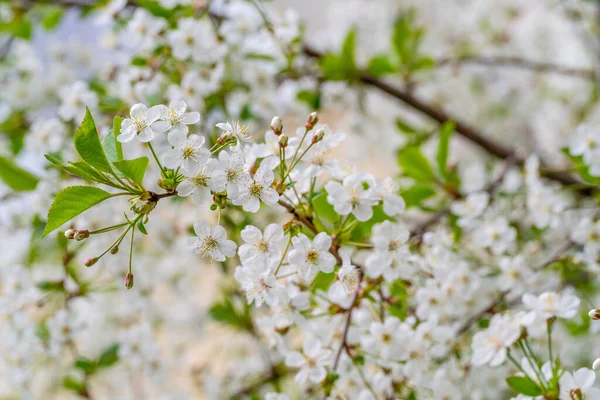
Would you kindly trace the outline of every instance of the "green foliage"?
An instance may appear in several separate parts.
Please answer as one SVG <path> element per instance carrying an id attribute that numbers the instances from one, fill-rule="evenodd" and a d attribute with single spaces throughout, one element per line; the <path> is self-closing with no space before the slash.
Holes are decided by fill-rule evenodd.
<path id="1" fill-rule="evenodd" d="M 438 172 L 443 178 L 448 179 L 451 173 L 448 171 L 447 164 L 449 149 L 450 139 L 454 131 L 455 127 L 455 123 L 451 121 L 446 122 L 440 127 L 439 140 L 436 158 L 437 162 Z"/>
<path id="2" fill-rule="evenodd" d="M 387 310 L 389 314 L 403 320 L 407 317 L 407 309 L 408 293 L 405 286 L 404 282 L 400 280 L 396 280 L 391 284 L 390 293 L 390 301 L 387 306 Z"/>
<path id="3" fill-rule="evenodd" d="M 22 39 L 26 40 L 30 40 L 33 34 L 33 26 L 31 22 L 26 15 L 19 15 L 9 22 L 5 24 L 0 24 L 0 31 L 8 33 Z"/>
<path id="4" fill-rule="evenodd" d="M 517 376 L 511 376 L 506 379 L 507 383 L 515 392 L 529 396 L 535 397 L 543 394 L 541 390 L 534 381 L 527 377 Z"/>
<path id="5" fill-rule="evenodd" d="M 63 10 L 59 7 L 53 7 L 46 12 L 42 20 L 42 25 L 44 29 L 49 31 L 55 29 L 59 24 L 62 19 L 63 15 Z"/>
<path id="6" fill-rule="evenodd" d="M 56 196 L 49 210 L 46 227 L 41 237 L 43 237 L 81 213 L 99 203 L 111 197 L 111 194 L 99 188 L 88 186 L 72 186 L 64 189 Z"/>
<path id="7" fill-rule="evenodd" d="M 83 160 L 87 162 L 91 166 L 103 172 L 109 173 L 113 173 L 111 166 L 107 158 L 103 148 L 92 116 L 89 110 L 86 107 L 86 114 L 81 124 L 75 133 L 74 140 L 74 144 L 77 151 Z"/>
<path id="8" fill-rule="evenodd" d="M 417 146 L 407 146 L 400 150 L 397 157 L 398 165 L 402 168 L 404 175 L 408 176 L 419 182 L 433 182 L 437 179 L 429 161 Z"/>
<path id="9" fill-rule="evenodd" d="M 136 159 L 128 160 L 122 160 L 114 162 L 113 165 L 127 178 L 137 183 L 141 186 L 149 161 L 148 157 L 141 157 Z"/>
<path id="10" fill-rule="evenodd" d="M 18 166 L 10 160 L 0 156 L 0 178 L 7 186 L 16 191 L 31 191 L 35 189 L 39 180 L 36 176 Z"/>
<path id="11" fill-rule="evenodd" d="M 209 315 L 216 321 L 222 324 L 231 326 L 237 329 L 246 330 L 252 329 L 253 325 L 249 313 L 249 307 L 244 299 L 237 308 L 231 300 L 232 296 L 225 293 L 224 300 L 220 303 L 214 304 L 209 310 Z"/>
<path id="12" fill-rule="evenodd" d="M 326 79 L 335 80 L 352 80 L 356 78 L 357 74 L 355 55 L 356 30 L 351 29 L 348 33 L 343 43 L 341 51 L 339 54 L 327 54 L 320 58 L 319 63 L 320 66 Z"/>
<path id="13" fill-rule="evenodd" d="M 107 368 L 115 364 L 119 359 L 118 355 L 119 345 L 118 343 L 115 343 L 106 348 L 100 356 L 97 362 L 98 368 Z"/>
<path id="14" fill-rule="evenodd" d="M 317 91 L 302 90 L 297 93 L 297 99 L 305 103 L 313 110 L 319 110 L 321 105 L 321 92 Z"/>
<path id="15" fill-rule="evenodd" d="M 390 74 L 394 73 L 398 71 L 398 69 L 388 55 L 380 55 L 376 56 L 370 60 L 367 66 L 366 72 L 376 77 Z"/>
<path id="16" fill-rule="evenodd" d="M 103 140 L 102 145 L 108 160 L 113 163 L 117 161 L 123 160 L 123 155 L 122 146 L 120 142 L 115 139 L 120 135 L 120 131 L 121 125 L 123 118 L 118 116 L 114 118 L 113 124 L 113 128 L 106 136 Z"/>
<path id="17" fill-rule="evenodd" d="M 600 185 L 600 176 L 594 176 L 590 174 L 589 170 L 590 170 L 589 166 L 584 163 L 582 156 L 575 156 L 570 153 L 568 148 L 563 148 L 562 151 L 573 163 L 574 171 L 585 181 L 595 185 Z"/>
<path id="18" fill-rule="evenodd" d="M 563 324 L 567 329 L 571 335 L 575 336 L 579 336 L 584 335 L 588 333 L 591 326 L 591 320 L 588 315 L 586 311 L 580 313 L 578 320 L 561 320 Z"/>
<path id="19" fill-rule="evenodd" d="M 414 207 L 421 207 L 421 204 L 427 199 L 432 197 L 436 194 L 436 190 L 429 184 L 423 183 L 418 183 L 406 189 L 401 190 L 400 194 L 403 198 L 405 202 L 407 208 Z"/>

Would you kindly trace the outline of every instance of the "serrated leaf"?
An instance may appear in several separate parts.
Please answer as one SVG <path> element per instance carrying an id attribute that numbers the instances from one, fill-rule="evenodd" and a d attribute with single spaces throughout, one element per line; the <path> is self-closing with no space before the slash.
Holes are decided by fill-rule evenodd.
<path id="1" fill-rule="evenodd" d="M 123 173 L 124 176 L 141 185 L 149 162 L 149 160 L 146 156 L 130 160 L 123 160 L 117 161 L 113 163 L 116 168 Z"/>
<path id="2" fill-rule="evenodd" d="M 397 67 L 395 66 L 387 55 L 380 55 L 371 59 L 368 64 L 367 69 L 368 73 L 374 76 L 381 76 L 394 73 L 398 71 Z"/>
<path id="3" fill-rule="evenodd" d="M 115 364 L 119 359 L 118 352 L 119 348 L 119 344 L 115 343 L 105 349 L 99 358 L 97 362 L 98 368 L 106 368 L 111 366 Z"/>
<path id="4" fill-rule="evenodd" d="M 111 197 L 111 194 L 99 188 L 88 186 L 72 186 L 64 189 L 58 193 L 53 202 L 48 213 L 46 226 L 42 236 L 43 237 L 81 213 L 99 203 Z"/>
<path id="5" fill-rule="evenodd" d="M 512 376 L 507 378 L 506 379 L 507 383 L 512 389 L 518 393 L 523 394 L 527 396 L 535 397 L 541 395 L 542 393 L 541 389 L 537 385 L 537 384 L 527 377 L 517 376 Z"/>
<path id="6" fill-rule="evenodd" d="M 63 165 L 59 160 L 52 156 L 46 153 L 45 158 L 54 165 L 63 170 L 81 178 L 89 181 L 107 184 L 110 184 L 110 181 L 100 172 L 96 170 L 84 162 L 71 162 L 70 165 Z"/>
<path id="7" fill-rule="evenodd" d="M 120 135 L 120 129 L 123 118 L 118 116 L 116 116 L 113 121 L 113 128 L 105 137 L 102 142 L 103 147 L 108 160 L 112 162 L 123 160 L 123 155 L 122 146 L 120 142 L 116 140 L 116 137 Z"/>
<path id="8" fill-rule="evenodd" d="M 442 177 L 447 178 L 449 175 L 447 164 L 449 149 L 450 139 L 455 129 L 455 123 L 452 121 L 446 121 L 440 128 L 439 139 L 437 151 L 436 156 L 438 171 Z"/>
<path id="9" fill-rule="evenodd" d="M 398 165 L 402 168 L 404 175 L 411 177 L 419 182 L 432 182 L 436 180 L 436 177 L 428 160 L 418 147 L 414 146 L 409 146 L 400 150 L 398 154 Z"/>
<path id="10" fill-rule="evenodd" d="M 39 180 L 36 176 L 16 165 L 15 163 L 8 159 L 0 156 L 0 179 L 13 190 L 18 191 L 31 191 L 35 189 Z"/>
<path id="11" fill-rule="evenodd" d="M 103 148 L 92 116 L 88 108 L 81 124 L 75 133 L 74 140 L 75 147 L 82 159 L 92 166 L 103 172 L 113 173 L 112 169 Z"/>

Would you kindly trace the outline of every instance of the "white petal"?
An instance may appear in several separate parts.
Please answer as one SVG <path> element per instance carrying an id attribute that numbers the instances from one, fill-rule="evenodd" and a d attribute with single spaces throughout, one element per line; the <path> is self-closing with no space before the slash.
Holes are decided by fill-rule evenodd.
<path id="1" fill-rule="evenodd" d="M 199 123 L 200 119 L 200 113 L 198 112 L 190 112 L 185 115 L 185 116 L 181 121 L 182 124 L 186 124 L 186 125 Z"/>

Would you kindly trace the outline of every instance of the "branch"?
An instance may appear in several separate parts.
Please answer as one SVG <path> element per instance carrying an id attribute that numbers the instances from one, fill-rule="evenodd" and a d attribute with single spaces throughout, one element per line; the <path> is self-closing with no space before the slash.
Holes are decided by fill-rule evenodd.
<path id="1" fill-rule="evenodd" d="M 520 166 L 524 165 L 525 160 L 517 156 L 516 151 L 513 149 L 488 138 L 471 125 L 455 117 L 448 114 L 441 109 L 426 102 L 411 93 L 386 82 L 380 80 L 367 73 L 360 72 L 358 76 L 358 80 L 366 85 L 374 87 L 406 104 L 416 110 L 441 124 L 450 121 L 454 121 L 456 132 L 473 143 L 482 148 L 490 154 L 501 159 L 514 158 L 515 162 Z M 544 175 L 548 178 L 556 181 L 564 185 L 570 185 L 582 183 L 569 173 L 552 171 L 547 165 L 541 162 L 541 169 L 550 170 Z M 303 50 L 306 55 L 316 58 L 321 58 L 324 54 L 305 44 Z M 582 194 L 587 195 L 591 192 L 589 188 L 583 188 L 578 190 Z"/>
<path id="2" fill-rule="evenodd" d="M 494 56 L 466 56 L 457 58 L 443 58 L 436 61 L 436 65 L 441 67 L 463 65 L 467 64 L 494 67 L 508 67 L 533 71 L 543 73 L 554 73 L 584 79 L 595 80 L 595 74 L 593 70 L 569 67 L 549 63 L 532 61 L 516 57 Z"/>

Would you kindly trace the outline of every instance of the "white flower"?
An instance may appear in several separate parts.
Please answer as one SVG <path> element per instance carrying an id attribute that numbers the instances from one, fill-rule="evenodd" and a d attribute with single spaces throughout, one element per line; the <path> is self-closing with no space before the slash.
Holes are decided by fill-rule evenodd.
<path id="1" fill-rule="evenodd" d="M 239 196 L 239 190 L 240 186 L 252 180 L 249 174 L 245 169 L 244 156 L 243 152 L 235 152 L 230 154 L 226 151 L 221 151 L 219 154 L 219 158 L 220 168 L 224 170 L 226 176 L 227 182 L 226 190 L 229 198 L 233 200 Z"/>
<path id="2" fill-rule="evenodd" d="M 122 121 L 121 128 L 121 132 L 117 139 L 119 142 L 126 143 L 132 140 L 136 135 L 141 142 L 150 142 L 154 137 L 154 133 L 161 133 L 165 131 L 165 127 L 159 123 L 155 124 L 158 120 L 160 116 L 160 110 L 159 106 L 154 106 L 149 109 L 146 105 L 139 103 L 132 106 L 130 110 L 130 118 L 126 118 Z"/>
<path id="3" fill-rule="evenodd" d="M 466 226 L 473 222 L 483 213 L 489 202 L 489 194 L 486 192 L 474 192 L 476 193 L 471 193 L 462 201 L 457 201 L 452 204 L 450 209 L 453 214 L 459 217 L 458 224 L 460 226 Z"/>
<path id="4" fill-rule="evenodd" d="M 289 352 L 285 358 L 285 364 L 290 367 L 295 368 L 300 368 L 295 378 L 295 382 L 299 384 L 303 384 L 309 381 L 314 384 L 320 383 L 326 378 L 327 372 L 325 367 L 330 364 L 333 353 L 330 349 L 323 349 L 321 342 L 313 338 L 309 338 L 304 341 L 302 353 L 298 352 Z"/>
<path id="5" fill-rule="evenodd" d="M 304 279 L 308 281 L 313 279 L 317 271 L 319 270 L 325 273 L 332 273 L 336 262 L 335 258 L 329 251 L 332 244 L 332 238 L 323 231 L 314 237 L 312 244 L 306 235 L 300 234 L 292 239 L 293 250 L 289 251 L 288 258 L 289 264 L 297 268 L 299 275 Z"/>
<path id="6" fill-rule="evenodd" d="M 413 336 L 413 332 L 407 324 L 403 323 L 396 317 L 390 316 L 385 318 L 384 322 L 372 322 L 369 328 L 369 333 L 361 337 L 361 344 L 367 351 L 378 355 L 385 360 L 401 360 L 406 357 L 408 350 L 406 346 L 407 341 Z"/>
<path id="7" fill-rule="evenodd" d="M 600 399 L 600 390 L 592 387 L 596 378 L 596 374 L 591 370 L 587 368 L 580 368 L 573 375 L 568 372 L 564 372 L 559 381 L 560 393 L 560 399 L 576 399 L 595 400 Z"/>
<path id="8" fill-rule="evenodd" d="M 250 150 L 250 155 L 255 158 L 263 158 L 261 164 L 266 164 L 272 169 L 276 168 L 280 163 L 280 158 L 279 153 L 281 149 L 278 140 L 279 137 L 275 135 L 272 131 L 268 131 L 265 135 L 265 144 L 254 144 Z M 290 138 L 286 148 L 286 160 L 290 159 L 293 155 L 300 139 L 296 138 Z"/>
<path id="9" fill-rule="evenodd" d="M 374 252 L 369 255 L 365 261 L 365 265 L 368 275 L 375 278 L 380 276 L 386 268 L 390 267 L 394 263 L 408 259 L 409 253 L 406 243 L 409 239 L 410 233 L 404 225 L 387 221 L 382 222 L 384 223 L 377 224 L 373 227 L 371 240 L 374 246 Z"/>
<path id="10" fill-rule="evenodd" d="M 198 173 L 187 176 L 184 179 L 177 187 L 177 191 L 179 195 L 185 197 L 191 195 L 194 203 L 200 205 L 210 200 L 211 196 L 211 191 L 216 192 L 221 192 L 225 190 L 226 186 L 226 177 L 224 171 L 220 169 L 217 161 L 211 158 Z"/>
<path id="11" fill-rule="evenodd" d="M 596 127 L 588 125 L 581 125 L 576 130 L 570 142 L 569 149 L 570 154 L 576 156 L 582 156 L 583 162 L 591 167 L 590 172 L 593 175 L 600 175 L 600 163 L 599 159 L 600 153 L 600 131 Z"/>
<path id="12" fill-rule="evenodd" d="M 360 282 L 360 272 L 356 266 L 351 264 L 350 254 L 347 252 L 341 252 L 342 266 L 337 273 L 337 279 L 330 287 L 328 291 L 328 296 L 332 301 L 345 307 L 349 306 L 348 301 L 351 301 L 352 297 L 356 291 Z"/>
<path id="13" fill-rule="evenodd" d="M 545 292 L 538 296 L 527 293 L 523 295 L 522 300 L 524 305 L 532 311 L 537 316 L 544 319 L 549 319 L 555 317 L 569 319 L 574 317 L 578 311 L 580 303 L 580 299 L 574 295 L 566 293 Z"/>
<path id="14" fill-rule="evenodd" d="M 241 286 L 245 293 L 249 304 L 255 303 L 256 307 L 260 307 L 264 302 L 273 307 L 283 303 L 286 298 L 286 293 L 283 287 L 279 287 L 275 276 L 271 268 L 261 269 L 247 266 L 237 267 L 234 276 L 236 280 Z"/>
<path id="15" fill-rule="evenodd" d="M 399 190 L 399 186 L 390 176 L 382 181 L 377 183 L 376 190 L 376 194 L 383 200 L 383 210 L 387 215 L 392 216 L 403 213 L 406 206 L 404 199 L 398 194 Z"/>
<path id="16" fill-rule="evenodd" d="M 515 228 L 511 226 L 506 218 L 498 216 L 489 220 L 483 221 L 480 224 L 472 233 L 473 237 L 477 239 L 475 243 L 478 247 L 490 249 L 493 254 L 500 255 L 505 253 L 514 249 L 517 232 Z"/>
<path id="17" fill-rule="evenodd" d="M 241 231 L 241 236 L 245 243 L 240 246 L 238 252 L 240 259 L 243 264 L 252 264 L 263 270 L 268 266 L 270 262 L 277 261 L 280 259 L 285 241 L 283 228 L 278 224 L 273 223 L 266 227 L 263 235 L 259 229 L 253 226 L 247 226 Z"/>
<path id="18" fill-rule="evenodd" d="M 197 173 L 210 158 L 210 151 L 203 147 L 205 141 L 204 137 L 193 134 L 186 138 L 184 134 L 168 135 L 169 143 L 175 148 L 165 151 L 162 155 L 162 161 L 164 166 L 168 168 L 175 169 L 182 166 L 184 170 L 191 174 Z"/>
<path id="19" fill-rule="evenodd" d="M 86 111 L 86 107 L 92 110 L 98 107 L 98 98 L 95 92 L 89 90 L 87 82 L 81 81 L 77 81 L 68 86 L 64 86 L 59 89 L 58 94 L 61 101 L 61 104 L 58 109 L 58 114 L 63 120 L 67 121 L 74 120 L 81 121 L 84 117 Z"/>
<path id="20" fill-rule="evenodd" d="M 473 337 L 471 346 L 473 351 L 472 362 L 476 366 L 488 364 L 491 366 L 497 366 L 503 363 L 506 358 L 508 348 L 517 341 L 521 333 L 521 327 L 511 316 L 507 315 L 496 314 L 491 319 L 487 329 L 476 333 Z"/>
<path id="21" fill-rule="evenodd" d="M 498 278 L 498 287 L 502 290 L 520 291 L 526 285 L 531 282 L 533 272 L 527 264 L 525 258 L 521 255 L 514 257 L 502 257 L 499 262 L 499 266 L 502 274 Z"/>
<path id="22" fill-rule="evenodd" d="M 270 187 L 274 180 L 274 173 L 266 166 L 261 165 L 256 172 L 253 178 L 244 182 L 240 189 L 238 198 L 233 200 L 233 204 L 242 206 L 245 211 L 254 213 L 259 210 L 261 201 L 270 206 L 275 205 L 279 199 L 279 195 L 274 189 Z"/>
<path id="23" fill-rule="evenodd" d="M 233 122 L 220 123 L 215 126 L 222 130 L 224 135 L 230 135 L 236 139 L 236 143 L 231 146 L 231 150 L 235 152 L 239 151 L 244 143 L 250 143 L 254 142 L 254 138 L 247 132 L 250 126 L 244 126 L 241 122 L 237 121 L 231 121 Z"/>
<path id="24" fill-rule="evenodd" d="M 351 213 L 355 216 L 357 220 L 363 222 L 369 220 L 373 214 L 372 207 L 377 204 L 379 200 L 378 196 L 374 193 L 375 181 L 374 177 L 367 173 L 359 173 L 348 176 L 344 179 L 342 184 L 335 181 L 328 182 L 325 187 L 328 194 L 327 201 L 334 206 L 335 211 L 340 215 L 347 215 Z M 365 184 L 369 187 L 367 189 L 363 188 Z"/>
<path id="25" fill-rule="evenodd" d="M 160 42 L 158 39 L 160 33 L 166 26 L 165 19 L 153 17 L 145 8 L 136 8 L 132 18 L 131 19 L 123 32 L 124 42 L 132 48 L 136 49 L 136 51 L 146 51 L 151 50 L 157 46 Z"/>
<path id="26" fill-rule="evenodd" d="M 178 21 L 177 30 L 170 31 L 168 35 L 168 40 L 173 52 L 173 57 L 180 60 L 184 60 L 192 58 L 196 61 L 207 63 L 218 61 L 223 53 L 223 49 L 219 44 L 215 35 L 213 25 L 206 19 L 202 20 L 198 20 L 194 18 L 183 18 Z"/>
<path id="27" fill-rule="evenodd" d="M 188 249 L 194 253 L 199 253 L 203 258 L 206 257 L 220 262 L 225 261 L 226 257 L 234 257 L 237 246 L 233 241 L 227 239 L 227 234 L 224 228 L 220 225 L 210 226 L 208 222 L 201 220 L 194 224 L 194 231 L 198 237 L 188 237 Z"/>
<path id="28" fill-rule="evenodd" d="M 173 136 L 186 136 L 189 130 L 188 125 L 197 124 L 200 120 L 200 116 L 199 112 L 194 112 L 186 113 L 187 105 L 183 100 L 172 100 L 168 106 L 163 105 L 159 105 L 160 115 L 161 119 L 168 124 L 169 134 L 168 133 L 169 138 Z M 171 139 L 176 141 L 179 139 Z"/>

